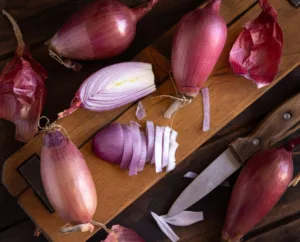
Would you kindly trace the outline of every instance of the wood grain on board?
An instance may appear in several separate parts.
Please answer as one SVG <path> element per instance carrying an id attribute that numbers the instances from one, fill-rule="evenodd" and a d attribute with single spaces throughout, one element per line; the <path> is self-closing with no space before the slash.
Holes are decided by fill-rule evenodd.
<path id="1" fill-rule="evenodd" d="M 295 10 L 287 2 L 279 0 L 274 0 L 273 3 L 280 15 L 279 20 L 284 32 L 285 40 L 285 46 L 279 75 L 272 85 L 262 89 L 257 89 L 253 83 L 241 77 L 234 75 L 230 70 L 228 64 L 224 63 L 224 68 L 216 70 L 216 74 L 211 77 L 206 84 L 210 89 L 211 111 L 211 127 L 210 131 L 205 133 L 201 131 L 202 118 L 202 107 L 200 95 L 189 105 L 179 111 L 176 115 L 173 124 L 173 128 L 179 132 L 178 142 L 180 145 L 177 154 L 178 163 L 183 160 L 215 133 L 241 112 L 282 78 L 297 65 L 299 64 L 300 55 L 299 36 L 295 36 L 295 34 L 300 17 Z M 156 174 L 152 166 L 148 165 L 142 173 L 135 177 L 128 177 L 127 172 L 120 170 L 118 166 L 115 166 L 102 161 L 95 157 L 91 150 L 91 142 L 89 141 L 80 148 L 81 151 L 86 160 L 96 184 L 98 196 L 98 207 L 94 219 L 106 223 L 109 221 L 165 175 L 165 173 Z M 32 189 L 27 189 L 19 198 L 19 203 L 32 219 L 52 240 L 59 241 L 87 240 L 92 234 L 81 233 L 70 234 L 62 236 L 59 232 L 59 227 L 64 224 L 56 214 L 50 215 L 34 195 Z M 171 104 L 171 100 L 167 99 L 153 98 L 162 94 L 167 94 L 174 95 L 173 86 L 169 79 L 158 88 L 157 92 L 142 100 L 147 112 L 147 119 L 154 120 L 157 125 L 170 125 L 170 121 L 163 118 L 163 111 Z M 229 39 L 227 43 L 232 43 L 236 37 L 231 33 L 235 33 L 250 19 L 255 18 L 260 11 L 260 7 L 256 6 L 229 28 Z M 119 117 L 116 121 L 123 123 L 129 123 L 130 120 L 135 120 L 135 106 L 133 106 Z M 224 51 L 223 55 L 228 55 L 228 52 Z M 25 153 L 20 152 L 24 157 Z"/>
<path id="2" fill-rule="evenodd" d="M 64 126 L 67 130 L 74 143 L 79 146 L 95 133 L 99 129 L 113 120 L 117 117 L 129 107 L 129 105 L 110 112 L 100 113 L 96 113 L 85 110 L 79 110 L 69 117 L 68 117 L 61 121 Z M 4 166 L 5 171 L 2 178 L 3 182 L 7 187 L 11 194 L 15 196 L 19 195 L 28 185 L 21 175 L 16 170 L 17 167 L 32 154 L 36 153 L 39 154 L 40 150 L 41 135 L 39 135 L 26 145 L 13 156 L 8 159 Z M 157 84 L 167 78 L 170 67 L 169 65 L 169 61 L 165 58 L 152 47 L 148 47 L 134 58 L 134 60 L 153 63 Z M 81 77 L 83 81 L 93 67 L 89 69 L 85 65 L 81 72 L 75 74 L 58 65 L 53 60 L 50 64 L 46 63 L 46 68 L 49 72 L 49 78 L 46 83 L 47 84 L 52 85 L 52 81 L 59 79 L 61 80 L 61 85 L 68 85 L 64 81 L 65 78 L 73 82 Z M 223 7 L 222 7 L 225 19 L 229 22 L 249 7 L 249 2 L 255 2 L 253 1 L 249 1 L 227 0 Z M 60 90 L 67 89 L 65 86 L 55 92 L 49 92 L 48 97 L 46 101 L 45 108 L 52 106 L 60 106 L 59 100 L 49 95 L 62 96 L 71 95 L 66 93 L 60 93 Z M 236 6 L 236 5 L 240 6 L 240 10 L 232 12 L 230 10 L 230 6 Z M 48 99 L 56 100 L 57 103 L 48 103 Z M 24 153 L 28 154 L 28 157 L 24 157 Z M 240 1 L 245 4 L 241 6 Z M 43 55 L 42 53 L 38 53 L 38 55 Z M 160 41 L 164 41 L 162 37 Z M 73 93 L 77 92 L 75 89 Z M 42 50 L 38 52 L 43 52 Z M 225 61 L 225 66 L 227 62 Z M 71 101 L 72 96 L 70 98 Z"/>

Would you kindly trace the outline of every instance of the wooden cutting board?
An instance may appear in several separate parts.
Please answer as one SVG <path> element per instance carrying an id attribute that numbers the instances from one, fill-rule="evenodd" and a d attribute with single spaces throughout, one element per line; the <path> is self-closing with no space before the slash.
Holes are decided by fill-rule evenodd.
<path id="1" fill-rule="evenodd" d="M 230 24 L 227 43 L 213 74 L 205 84 L 210 89 L 211 112 L 211 129 L 207 132 L 202 132 L 202 123 L 203 115 L 202 104 L 200 95 L 189 105 L 179 111 L 175 117 L 172 126 L 179 134 L 178 138 L 179 148 L 176 155 L 178 163 L 182 161 L 259 97 L 274 85 L 300 63 L 300 37 L 297 33 L 300 16 L 299 11 L 291 6 L 287 1 L 273 0 L 272 3 L 279 13 L 279 21 L 284 33 L 284 48 L 282 61 L 278 76 L 272 84 L 259 90 L 251 81 L 233 74 L 228 62 L 228 54 L 243 25 L 248 21 L 257 17 L 261 10 L 257 4 L 253 5 L 255 1 L 224 0 L 221 9 L 221 13 Z M 98 198 L 98 207 L 93 220 L 104 223 L 108 222 L 136 199 L 166 174 L 165 172 L 156 174 L 153 166 L 147 165 L 143 172 L 134 177 L 129 177 L 127 171 L 120 170 L 118 166 L 112 165 L 98 159 L 91 151 L 91 138 L 95 132 L 111 122 L 119 122 L 128 124 L 130 120 L 136 120 L 135 115 L 136 104 L 132 104 L 110 112 L 96 113 L 81 109 L 70 116 L 57 122 L 65 127 L 70 137 L 79 148 L 85 158 L 90 169 L 97 188 Z M 40 154 L 42 134 L 39 134 L 15 154 L 6 161 L 3 170 L 3 183 L 12 195 L 18 197 L 18 202 L 50 241 L 86 241 L 92 234 L 86 233 L 76 233 L 65 235 L 59 234 L 59 228 L 65 224 L 56 214 L 50 214 L 41 203 L 32 190 L 17 170 L 22 163 L 34 154 Z M 153 45 L 147 48 L 134 58 L 134 60 L 149 62 L 153 64 L 157 84 L 159 84 L 157 91 L 142 101 L 147 111 L 147 119 L 152 120 L 158 125 L 171 125 L 171 121 L 163 118 L 163 113 L 173 101 L 165 98 L 153 98 L 163 94 L 175 95 L 175 91 L 171 81 L 168 77 L 170 62 L 157 49 L 166 49 L 161 46 L 171 46 L 171 38 L 174 33 L 174 28 L 163 36 Z M 144 127 L 145 121 L 139 123 Z"/>

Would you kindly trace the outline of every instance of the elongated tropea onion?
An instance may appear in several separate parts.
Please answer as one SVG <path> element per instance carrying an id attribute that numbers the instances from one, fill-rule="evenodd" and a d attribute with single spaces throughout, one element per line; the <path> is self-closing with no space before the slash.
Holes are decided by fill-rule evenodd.
<path id="1" fill-rule="evenodd" d="M 180 108 L 182 103 L 189 103 L 194 97 L 198 95 L 199 91 L 211 73 L 222 51 L 226 41 L 227 35 L 227 27 L 224 19 L 220 16 L 219 12 L 221 0 L 209 0 L 208 4 L 202 9 L 198 8 L 183 17 L 177 27 L 176 33 L 173 41 L 171 61 L 173 75 L 175 84 L 180 97 L 176 101 L 175 105 L 171 105 L 170 110 L 166 111 L 165 117 L 169 117 Z"/>
<path id="2" fill-rule="evenodd" d="M 120 54 L 126 50 L 129 47 L 135 36 L 137 23 L 144 15 L 148 13 L 159 0 L 149 0 L 149 3 L 145 6 L 140 6 L 131 9 L 117 0 L 95 0 L 94 2 L 90 3 L 85 7 L 72 15 L 51 39 L 47 43 L 49 46 L 49 54 L 55 59 L 68 68 L 75 70 L 79 70 L 82 66 L 70 60 L 91 60 L 111 58 Z"/>

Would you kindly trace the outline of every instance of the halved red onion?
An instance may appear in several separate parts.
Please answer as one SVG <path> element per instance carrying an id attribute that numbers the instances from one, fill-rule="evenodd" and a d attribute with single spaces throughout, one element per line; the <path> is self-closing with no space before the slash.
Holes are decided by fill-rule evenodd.
<path id="1" fill-rule="evenodd" d="M 206 88 L 201 89 L 203 104 L 203 114 L 204 112 L 203 119 L 203 131 L 205 132 L 209 130 L 210 128 L 210 105 L 209 94 L 209 90 L 206 86 Z"/>
<path id="2" fill-rule="evenodd" d="M 93 151 L 97 157 L 98 156 L 101 159 L 108 162 L 120 164 L 122 160 L 123 153 L 124 147 L 124 139 L 123 130 L 121 124 L 117 123 L 112 123 L 114 124 L 110 124 L 98 132 L 94 137 L 92 143 Z"/>
<path id="3" fill-rule="evenodd" d="M 154 155 L 155 159 L 155 163 L 156 173 L 158 173 L 162 171 L 162 156 L 163 136 L 164 130 L 165 128 L 160 126 L 156 126 L 155 139 Z"/>
<path id="4" fill-rule="evenodd" d="M 147 154 L 146 161 L 151 161 L 151 164 L 155 163 L 154 162 L 153 155 L 154 151 L 155 135 L 155 127 L 153 122 L 151 121 L 147 121 L 146 123 L 146 127 L 147 145 Z"/>
<path id="5" fill-rule="evenodd" d="M 124 135 L 124 149 L 121 163 L 120 167 L 123 169 L 127 169 L 129 166 L 130 162 L 132 158 L 133 150 L 133 145 L 131 131 L 130 127 L 128 125 L 122 124 L 122 127 Z"/>
<path id="6" fill-rule="evenodd" d="M 140 128 L 139 124 L 133 121 L 130 121 L 130 126 L 133 144 L 133 153 L 132 158 L 130 164 L 129 176 L 136 175 L 137 175 L 138 171 L 138 167 L 140 159 L 141 147 L 141 141 Z"/>
<path id="7" fill-rule="evenodd" d="M 173 170 L 176 166 L 176 151 L 179 145 L 177 142 L 171 142 L 170 146 L 169 155 L 169 161 L 167 169 L 167 171 L 169 171 Z"/>
<path id="8" fill-rule="evenodd" d="M 164 131 L 163 138 L 163 149 L 162 164 L 162 168 L 163 168 L 167 166 L 169 162 L 169 156 L 170 142 L 171 128 L 167 126 L 166 126 Z"/>
<path id="9" fill-rule="evenodd" d="M 143 171 L 146 161 L 147 149 L 147 145 L 145 132 L 141 131 L 140 133 L 141 137 L 141 148 L 140 159 L 138 167 L 138 172 Z"/>

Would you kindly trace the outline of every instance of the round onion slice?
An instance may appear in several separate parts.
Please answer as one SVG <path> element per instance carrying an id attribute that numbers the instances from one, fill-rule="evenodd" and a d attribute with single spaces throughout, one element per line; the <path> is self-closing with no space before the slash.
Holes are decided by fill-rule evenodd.
<path id="1" fill-rule="evenodd" d="M 155 134 L 155 130 L 154 123 L 151 121 L 147 121 L 146 123 L 146 127 L 147 145 L 147 154 L 146 161 L 151 161 L 151 164 L 155 163 L 154 162 L 153 156 L 154 150 Z"/>
<path id="2" fill-rule="evenodd" d="M 141 131 L 140 133 L 141 137 L 141 148 L 140 159 L 138 168 L 138 172 L 143 171 L 146 161 L 147 149 L 146 137 L 145 132 Z"/>
<path id="3" fill-rule="evenodd" d="M 155 139 L 155 146 L 154 151 L 155 163 L 156 173 L 158 173 L 162 171 L 162 153 L 163 139 L 164 127 L 156 126 Z"/>
<path id="4" fill-rule="evenodd" d="M 141 145 L 141 137 L 140 133 L 139 124 L 133 121 L 130 121 L 130 126 L 132 138 L 133 146 L 133 153 L 130 165 L 129 176 L 136 175 L 137 175 L 139 162 L 140 161 Z"/>
<path id="5" fill-rule="evenodd" d="M 112 123 L 114 124 L 110 124 L 98 132 L 93 139 L 92 146 L 93 147 L 93 151 L 97 157 L 98 156 L 101 159 L 108 162 L 113 163 L 120 164 L 122 159 L 124 147 L 124 137 L 123 130 L 121 124 L 117 123 Z"/>
<path id="6" fill-rule="evenodd" d="M 122 127 L 124 135 L 124 149 L 121 163 L 120 167 L 123 169 L 127 169 L 129 166 L 130 162 L 132 158 L 133 151 L 133 147 L 131 131 L 130 127 L 127 125 L 122 124 Z"/>
<path id="7" fill-rule="evenodd" d="M 170 142 L 171 128 L 167 126 L 166 126 L 164 131 L 163 138 L 163 151 L 162 162 L 162 166 L 163 168 L 167 166 L 169 162 L 169 156 Z"/>

